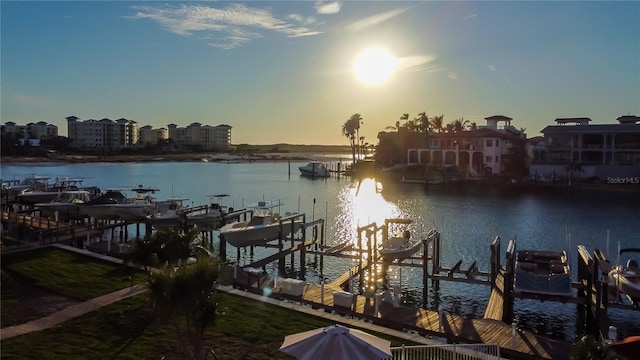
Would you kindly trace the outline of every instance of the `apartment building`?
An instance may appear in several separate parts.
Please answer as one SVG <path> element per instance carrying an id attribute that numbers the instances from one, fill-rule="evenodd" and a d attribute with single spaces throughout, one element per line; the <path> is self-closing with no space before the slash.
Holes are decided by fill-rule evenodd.
<path id="1" fill-rule="evenodd" d="M 35 123 L 29 123 L 25 125 L 18 125 L 14 122 L 9 121 L 2 125 L 1 126 L 1 133 L 10 133 L 17 134 L 20 138 L 41 139 L 52 138 L 58 136 L 58 127 L 52 124 L 49 124 L 43 121 Z"/>
<path id="2" fill-rule="evenodd" d="M 138 144 L 143 146 L 147 144 L 157 144 L 159 140 L 166 140 L 170 137 L 168 135 L 168 131 L 166 128 L 154 129 L 149 125 L 141 127 L 139 131 L 139 135 Z"/>
<path id="3" fill-rule="evenodd" d="M 175 144 L 183 146 L 198 145 L 204 149 L 217 150 L 227 150 L 230 148 L 231 140 L 231 126 L 222 124 L 217 126 L 203 125 L 197 122 L 195 122 L 185 127 L 179 127 L 175 124 L 168 124 L 168 136 Z"/>
<path id="4" fill-rule="evenodd" d="M 604 124 L 590 124 L 591 119 L 583 117 L 577 118 L 559 118 L 555 119 L 556 124 L 547 126 L 541 131 L 544 140 L 536 144 L 533 150 L 533 157 L 530 169 L 531 178 L 541 181 L 553 181 L 559 178 L 597 178 L 601 180 L 613 177 L 618 178 L 640 178 L 640 117 L 635 115 L 624 115 L 617 118 L 618 123 Z"/>
<path id="5" fill-rule="evenodd" d="M 66 118 L 68 127 L 68 137 L 70 141 L 70 146 L 81 149 L 92 149 L 115 150 L 131 147 L 137 144 L 139 135 L 138 125 L 135 121 L 122 118 L 117 120 L 111 120 L 107 118 L 99 120 L 92 119 L 81 121 L 77 116 L 70 116 Z"/>

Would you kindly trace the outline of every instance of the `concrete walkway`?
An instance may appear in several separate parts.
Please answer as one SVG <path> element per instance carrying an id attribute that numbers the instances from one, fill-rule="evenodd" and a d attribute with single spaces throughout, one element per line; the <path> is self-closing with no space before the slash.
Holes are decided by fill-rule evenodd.
<path id="1" fill-rule="evenodd" d="M 102 307 L 144 292 L 147 290 L 146 285 L 142 284 L 138 284 L 90 300 L 79 304 L 71 305 L 64 309 L 49 315 L 45 317 L 22 324 L 8 327 L 0 329 L 0 340 L 4 340 L 10 338 L 32 332 L 39 331 L 56 326 L 63 322 L 83 315 Z"/>

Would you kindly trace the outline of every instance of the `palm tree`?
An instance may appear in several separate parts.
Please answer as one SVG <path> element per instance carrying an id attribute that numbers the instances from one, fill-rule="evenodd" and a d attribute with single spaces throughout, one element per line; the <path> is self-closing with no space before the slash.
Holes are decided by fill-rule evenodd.
<path id="1" fill-rule="evenodd" d="M 435 132 L 440 133 L 444 132 L 444 117 L 445 116 L 441 115 L 439 116 L 435 116 L 431 118 L 431 127 Z"/>
<path id="2" fill-rule="evenodd" d="M 349 119 L 343 124 L 342 129 L 342 134 L 346 137 L 348 138 L 352 151 L 352 160 L 354 164 L 356 161 L 355 140 L 355 130 L 352 125 Z"/>
<path id="3" fill-rule="evenodd" d="M 187 349 L 191 352 L 191 357 L 200 360 L 205 360 L 207 352 L 204 342 L 204 335 L 206 328 L 214 324 L 217 314 L 218 300 L 215 285 L 219 277 L 218 262 L 216 258 L 207 255 L 203 252 L 199 252 L 196 263 L 191 265 L 183 265 L 176 268 L 166 265 L 159 269 L 152 270 L 148 281 L 149 295 L 153 305 L 153 313 L 159 320 L 172 322 L 175 328 L 178 340 Z"/>
<path id="4" fill-rule="evenodd" d="M 465 120 L 462 118 L 453 121 L 452 124 L 453 132 L 457 132 L 455 133 L 461 132 L 467 129 L 468 129 L 470 122 L 469 120 Z"/>
<path id="5" fill-rule="evenodd" d="M 428 117 L 425 111 L 424 111 L 420 113 L 419 113 L 417 118 L 416 121 L 418 127 L 418 131 L 421 133 L 425 133 L 425 134 L 429 132 L 430 124 Z"/>
<path id="6" fill-rule="evenodd" d="M 409 118 L 409 114 L 408 113 L 404 113 L 400 118 L 401 121 L 404 121 L 404 127 L 405 127 L 409 126 L 407 124 Z"/>
<path id="7" fill-rule="evenodd" d="M 352 150 L 352 154 L 353 162 L 356 163 L 356 150 L 358 150 L 358 157 L 359 155 L 358 144 L 360 123 L 362 123 L 362 118 L 360 114 L 356 113 L 351 116 L 342 126 L 342 134 L 349 139 Z"/>

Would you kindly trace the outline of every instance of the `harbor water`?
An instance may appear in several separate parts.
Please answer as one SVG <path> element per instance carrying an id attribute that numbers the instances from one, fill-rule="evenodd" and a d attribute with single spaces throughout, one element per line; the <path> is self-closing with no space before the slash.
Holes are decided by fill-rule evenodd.
<path id="1" fill-rule="evenodd" d="M 426 190 L 423 185 L 380 182 L 370 179 L 354 180 L 349 177 L 314 179 L 300 176 L 297 167 L 307 162 L 261 161 L 236 163 L 214 162 L 70 163 L 1 164 L 1 180 L 20 179 L 34 173 L 45 176 L 84 178 L 84 186 L 127 189 L 141 185 L 158 188 L 157 199 L 189 198 L 185 203 L 191 205 L 207 204 L 210 194 L 229 194 L 221 202 L 236 209 L 262 200 L 281 200 L 283 205 L 279 212 L 300 211 L 305 213 L 307 222 L 317 219 L 325 219 L 325 240 L 328 245 L 349 241 L 356 245 L 358 227 L 372 223 L 382 224 L 385 218 L 412 218 L 413 234 L 425 234 L 434 227 L 442 235 L 441 266 L 450 267 L 461 259 L 463 269 L 476 262 L 480 271 L 489 271 L 489 244 L 498 235 L 502 240 L 502 259 L 509 239 L 517 239 L 517 249 L 566 250 L 569 255 L 574 282 L 577 275 L 577 245 L 585 245 L 589 251 L 598 248 L 606 252 L 611 260 L 615 260 L 618 243 L 623 247 L 640 247 L 640 192 L 549 191 L 525 192 L 506 190 L 496 187 L 442 188 L 435 185 Z M 575 305 L 533 300 L 515 300 L 514 309 L 520 328 L 570 341 L 583 334 L 576 325 L 579 316 Z M 482 318 L 490 293 L 490 286 L 441 281 L 439 291 L 429 289 L 428 307 L 435 309 L 440 305 L 447 311 L 468 317 Z M 410 267 L 391 267 L 388 274 L 390 283 L 401 285 L 405 302 L 419 306 L 422 302 L 422 269 Z M 317 265 L 317 256 L 307 255 L 307 282 L 319 282 L 321 276 L 330 281 L 357 263 L 351 259 L 326 257 L 322 269 Z M 622 335 L 640 335 L 640 311 L 609 309 L 611 321 Z M 238 260 L 235 247 L 227 246 L 228 259 L 244 264 L 273 253 L 273 249 L 255 248 L 253 252 L 243 249 Z"/>

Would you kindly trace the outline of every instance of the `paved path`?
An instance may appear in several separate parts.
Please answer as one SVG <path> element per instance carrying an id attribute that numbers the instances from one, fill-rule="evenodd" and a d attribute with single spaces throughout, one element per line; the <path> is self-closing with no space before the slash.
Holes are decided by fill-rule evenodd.
<path id="1" fill-rule="evenodd" d="M 87 301 L 79 304 L 71 305 L 64 309 L 42 318 L 38 319 L 22 324 L 8 327 L 0 329 L 0 340 L 3 340 L 28 333 L 42 330 L 53 327 L 65 321 L 78 317 L 102 307 L 144 292 L 147 289 L 145 284 L 138 284 Z"/>

